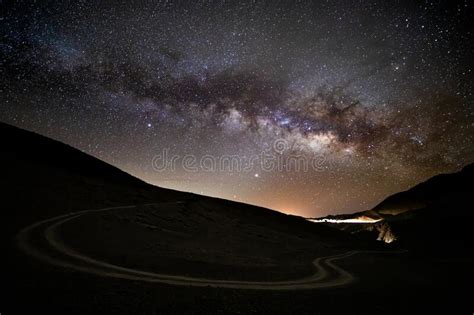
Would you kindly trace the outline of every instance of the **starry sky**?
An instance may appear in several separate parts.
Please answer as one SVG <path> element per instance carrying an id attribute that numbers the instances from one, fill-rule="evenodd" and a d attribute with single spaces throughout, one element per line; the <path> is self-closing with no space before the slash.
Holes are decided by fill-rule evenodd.
<path id="1" fill-rule="evenodd" d="M 474 4 L 468 1 L 297 1 L 112 1 L 0 1 L 0 121 L 31 130 L 64 142 L 116 166 L 152 184 L 264 206 L 288 213 L 306 216 L 321 216 L 369 209 L 390 194 L 406 189 L 438 173 L 455 171 L 474 160 L 473 30 Z"/>

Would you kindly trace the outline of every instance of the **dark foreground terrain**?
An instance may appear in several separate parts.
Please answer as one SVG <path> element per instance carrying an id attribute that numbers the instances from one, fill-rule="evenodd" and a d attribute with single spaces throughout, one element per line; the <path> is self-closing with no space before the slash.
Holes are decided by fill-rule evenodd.
<path id="1" fill-rule="evenodd" d="M 347 231 L 354 235 L 363 236 L 372 239 L 377 237 L 381 239 L 389 237 L 396 240 L 399 246 L 429 255 L 433 255 L 441 259 L 451 259 L 455 257 L 462 257 L 469 258 L 472 254 L 474 247 L 472 240 L 472 225 L 474 218 L 472 199 L 474 195 L 474 163 L 464 167 L 459 172 L 438 175 L 407 190 L 388 197 L 371 210 L 351 214 L 327 217 L 322 219 L 344 220 L 364 217 L 379 220 L 376 224 L 325 224 L 327 225 Z"/>
<path id="2" fill-rule="evenodd" d="M 454 241 L 456 250 L 447 252 L 445 244 L 437 250 L 436 240 L 428 244 L 429 251 L 397 242 L 387 245 L 364 237 L 360 238 L 323 225 L 308 222 L 304 219 L 253 206 L 164 189 L 149 185 L 111 166 L 63 144 L 10 126 L 0 125 L 2 175 L 0 182 L 2 195 L 1 228 L 6 247 L 2 268 L 2 286 L 6 289 L 0 299 L 0 313 L 5 314 L 45 313 L 78 314 L 242 313 L 296 313 L 300 314 L 339 313 L 349 314 L 386 313 L 396 314 L 435 311 L 472 314 L 473 308 L 469 295 L 473 278 L 471 257 L 465 244 Z M 355 251 L 344 258 L 315 261 L 317 257 L 334 257 Z M 168 277 L 181 277 L 179 283 L 167 284 Z M 227 288 L 215 280 L 233 284 Z M 205 281 L 205 285 L 194 285 L 197 280 Z"/>

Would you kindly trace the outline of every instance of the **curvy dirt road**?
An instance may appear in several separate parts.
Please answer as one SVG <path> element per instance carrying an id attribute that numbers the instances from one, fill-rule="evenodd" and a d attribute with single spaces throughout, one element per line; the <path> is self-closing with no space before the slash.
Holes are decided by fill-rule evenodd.
<path id="1" fill-rule="evenodd" d="M 58 266 L 101 276 L 140 281 L 161 283 L 177 285 L 207 287 L 241 289 L 279 290 L 319 289 L 347 285 L 354 281 L 355 277 L 345 270 L 337 266 L 334 262 L 362 252 L 363 251 L 351 251 L 341 254 L 316 258 L 313 262 L 315 273 L 307 277 L 293 280 L 268 282 L 258 281 L 243 281 L 221 280 L 154 273 L 123 267 L 95 259 L 80 253 L 69 247 L 59 238 L 58 227 L 67 222 L 88 213 L 111 211 L 121 209 L 136 208 L 136 205 L 128 206 L 114 207 L 92 210 L 85 210 L 64 215 L 41 221 L 22 229 L 17 236 L 18 246 L 26 253 L 45 262 Z"/>

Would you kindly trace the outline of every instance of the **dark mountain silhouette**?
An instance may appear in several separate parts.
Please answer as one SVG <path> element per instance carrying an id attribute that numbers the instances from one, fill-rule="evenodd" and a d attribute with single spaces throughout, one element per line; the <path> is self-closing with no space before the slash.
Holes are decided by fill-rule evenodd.
<path id="1" fill-rule="evenodd" d="M 154 187 L 112 166 L 67 145 L 28 131 L 4 124 L 0 124 L 0 142 L 2 146 L 0 160 L 2 166 L 1 170 L 0 189 L 3 193 L 2 208 L 9 210 L 1 212 L 2 222 L 9 222 L 3 227 L 6 234 L 12 234 L 21 227 L 38 220 L 81 209 L 97 208 L 123 204 L 133 204 L 150 200 L 172 200 L 177 198 L 186 199 L 192 198 L 192 195 Z"/>
<path id="2" fill-rule="evenodd" d="M 406 191 L 395 194 L 388 197 L 371 210 L 383 215 L 387 214 L 395 215 L 407 211 L 430 207 L 446 202 L 451 203 L 466 199 L 470 194 L 474 193 L 474 187 L 473 183 L 474 177 L 474 163 L 466 166 L 459 172 L 448 174 L 441 174 L 433 177 L 422 183 L 421 183 Z M 461 207 L 460 211 L 467 210 Z"/>
<path id="3" fill-rule="evenodd" d="M 255 206 L 156 187 L 146 183 L 108 164 L 69 146 L 34 133 L 0 123 L 2 176 L 0 182 L 0 188 L 4 195 L 2 217 L 2 230 L 10 238 L 23 227 L 38 221 L 81 210 L 118 206 L 139 205 L 138 210 L 118 211 L 100 215 L 90 215 L 75 221 L 64 234 L 71 234 L 70 242 L 84 251 L 96 255 L 102 255 L 108 259 L 122 259 L 123 255 L 132 257 L 126 263 L 131 265 L 146 262 L 147 266 L 155 270 L 179 273 L 185 269 L 188 274 L 214 273 L 223 276 L 232 277 L 237 275 L 228 272 L 228 268 L 246 270 L 245 278 L 279 277 L 283 278 L 311 273 L 315 253 L 331 253 L 352 242 L 348 236 L 335 229 L 315 225 L 302 218 Z M 145 249 L 154 242 L 163 242 L 160 253 Z M 152 203 L 158 206 L 139 206 Z M 193 264 L 200 267 L 191 271 Z M 233 260 L 225 257 L 232 254 Z"/>
<path id="4" fill-rule="evenodd" d="M 466 166 L 459 172 L 437 175 L 417 185 L 406 191 L 400 192 L 390 196 L 370 210 L 345 215 L 331 216 L 322 219 L 344 220 L 365 217 L 383 220 L 373 224 L 328 224 L 353 233 L 370 231 L 376 233 L 378 238 L 382 239 L 387 231 L 397 238 L 397 242 L 401 245 L 430 251 L 445 255 L 451 255 L 453 251 L 459 254 L 467 254 L 466 248 L 472 247 L 470 232 L 472 221 L 474 217 L 474 211 L 472 211 L 472 197 L 474 193 L 474 163 Z"/>

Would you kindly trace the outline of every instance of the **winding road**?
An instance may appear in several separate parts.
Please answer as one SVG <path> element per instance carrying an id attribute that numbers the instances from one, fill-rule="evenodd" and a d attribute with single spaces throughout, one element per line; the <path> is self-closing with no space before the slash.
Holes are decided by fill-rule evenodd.
<path id="1" fill-rule="evenodd" d="M 84 210 L 55 217 L 35 223 L 21 230 L 17 236 L 18 246 L 26 253 L 44 262 L 58 266 L 101 276 L 140 281 L 188 286 L 223 288 L 265 290 L 290 290 L 327 288 L 341 286 L 352 283 L 355 279 L 353 275 L 335 264 L 334 262 L 366 251 L 349 251 L 345 253 L 336 255 L 316 258 L 312 262 L 315 268 L 315 273 L 305 278 L 283 281 L 243 281 L 221 280 L 172 275 L 149 272 L 123 267 L 95 259 L 80 253 L 69 247 L 59 237 L 58 229 L 62 224 L 88 213 L 99 212 L 136 208 L 136 205 L 89 210 Z"/>

